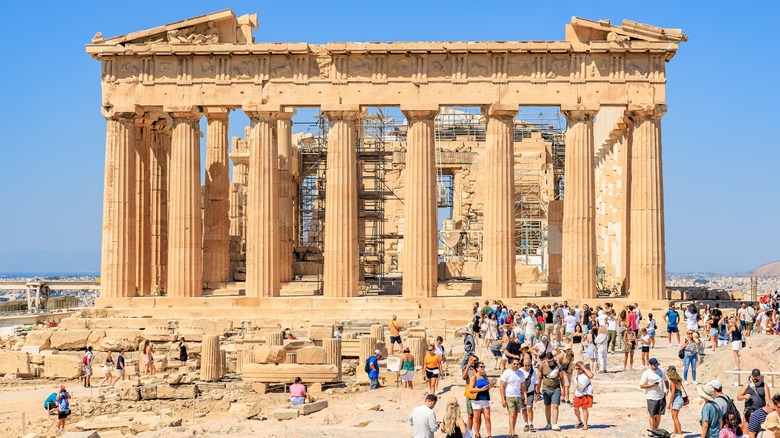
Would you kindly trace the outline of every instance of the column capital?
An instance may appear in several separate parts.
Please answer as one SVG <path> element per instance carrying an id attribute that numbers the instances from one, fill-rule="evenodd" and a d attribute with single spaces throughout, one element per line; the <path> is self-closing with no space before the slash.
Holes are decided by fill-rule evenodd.
<path id="1" fill-rule="evenodd" d="M 343 120 L 356 119 L 362 112 L 362 108 L 358 105 L 331 104 L 333 105 L 322 105 L 321 110 L 329 120 Z"/>
<path id="2" fill-rule="evenodd" d="M 170 117 L 175 120 L 185 120 L 197 122 L 201 119 L 202 113 L 193 108 L 194 109 L 189 111 L 185 110 L 179 111 L 178 110 L 168 111 Z"/>
<path id="3" fill-rule="evenodd" d="M 434 109 L 414 108 L 409 108 L 402 106 L 401 111 L 408 120 L 434 120 L 439 113 L 439 108 Z"/>
<path id="4" fill-rule="evenodd" d="M 500 119 L 505 118 L 514 118 L 517 114 L 519 109 L 518 105 L 514 104 L 496 103 L 481 106 L 481 110 L 484 115 L 490 118 Z"/>
<path id="5" fill-rule="evenodd" d="M 101 110 L 102 115 L 107 119 L 113 120 L 117 120 L 122 119 L 126 121 L 130 121 L 141 115 L 135 109 L 127 108 L 103 107 Z"/>
<path id="6" fill-rule="evenodd" d="M 230 108 L 222 107 L 204 107 L 203 112 L 209 120 L 214 120 L 227 119 L 230 113 Z"/>
<path id="7" fill-rule="evenodd" d="M 630 120 L 643 119 L 653 119 L 657 121 L 661 119 L 665 114 L 667 110 L 667 104 L 656 104 L 646 105 L 630 104 L 628 107 L 627 114 Z"/>

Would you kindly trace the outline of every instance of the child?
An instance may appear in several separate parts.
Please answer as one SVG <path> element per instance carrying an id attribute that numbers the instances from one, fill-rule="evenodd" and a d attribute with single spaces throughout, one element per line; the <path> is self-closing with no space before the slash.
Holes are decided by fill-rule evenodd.
<path id="1" fill-rule="evenodd" d="M 649 319 L 647 325 L 647 330 L 649 337 L 650 335 L 651 343 L 651 348 L 655 348 L 655 340 L 656 330 L 657 326 L 652 314 L 651 312 L 648 316 Z"/>
<path id="2" fill-rule="evenodd" d="M 647 369 L 649 368 L 649 352 L 651 344 L 651 338 L 646 328 L 642 328 L 640 332 L 641 357 L 643 366 Z"/>

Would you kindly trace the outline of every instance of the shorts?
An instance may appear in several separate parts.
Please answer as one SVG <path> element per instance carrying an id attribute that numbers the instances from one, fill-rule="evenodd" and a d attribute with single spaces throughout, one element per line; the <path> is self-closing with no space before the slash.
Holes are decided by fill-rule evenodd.
<path id="1" fill-rule="evenodd" d="M 733 351 L 740 351 L 742 348 L 742 340 L 735 340 L 737 341 L 732 341 L 731 346 Z"/>
<path id="2" fill-rule="evenodd" d="M 390 336 L 390 343 L 392 344 L 396 343 L 400 345 L 401 343 L 402 345 L 401 337 L 399 336 Z"/>
<path id="3" fill-rule="evenodd" d="M 425 375 L 427 379 L 437 378 L 438 380 L 439 376 L 439 371 L 438 367 L 437 369 L 430 370 L 426 368 L 425 371 Z"/>
<path id="4" fill-rule="evenodd" d="M 553 391 L 549 391 L 543 390 L 542 393 L 545 406 L 554 405 L 560 405 L 561 391 L 560 389 L 557 389 Z"/>
<path id="5" fill-rule="evenodd" d="M 641 352 L 644 353 L 649 353 L 650 350 L 650 346 L 642 346 L 641 348 Z"/>
<path id="6" fill-rule="evenodd" d="M 70 414 L 69 410 L 64 411 L 60 410 L 59 412 L 58 410 L 58 419 L 67 419 Z"/>
<path id="7" fill-rule="evenodd" d="M 740 326 L 742 330 L 745 330 L 746 326 L 746 324 L 744 320 L 741 320 L 740 322 Z"/>
<path id="8" fill-rule="evenodd" d="M 412 370 L 406 372 L 408 373 L 402 376 L 401 377 L 401 381 L 404 382 L 411 382 L 413 379 L 414 375 L 414 371 Z"/>
<path id="9" fill-rule="evenodd" d="M 590 409 L 593 405 L 593 396 L 587 394 L 579 397 L 575 396 L 573 403 L 574 408 L 580 407 L 584 409 Z"/>
<path id="10" fill-rule="evenodd" d="M 506 397 L 506 401 L 507 409 L 509 413 L 517 413 L 521 411 L 524 407 L 522 402 L 521 397 Z"/>
<path id="11" fill-rule="evenodd" d="M 657 400 L 653 400 L 647 399 L 647 408 L 650 416 L 663 415 L 665 414 L 666 401 L 666 397 L 661 398 L 663 399 Z"/>
<path id="12" fill-rule="evenodd" d="M 86 365 L 84 365 L 84 371 L 86 376 L 91 376 L 92 374 L 92 369 L 90 366 Z"/>
<path id="13" fill-rule="evenodd" d="M 490 400 L 471 400 L 471 404 L 473 409 L 475 410 L 484 409 L 489 409 L 490 407 Z"/>
<path id="14" fill-rule="evenodd" d="M 649 329 L 648 331 L 648 335 L 652 337 L 656 336 L 656 329 Z"/>
<path id="15" fill-rule="evenodd" d="M 291 396 L 290 401 L 292 405 L 303 405 L 305 402 L 305 396 L 295 396 L 297 397 L 292 397 Z"/>
<path id="16" fill-rule="evenodd" d="M 679 333 L 679 328 L 676 326 L 668 326 L 667 328 L 667 332 L 670 333 Z"/>
<path id="17" fill-rule="evenodd" d="M 710 337 L 717 336 L 718 334 L 718 329 L 716 328 L 711 328 L 709 331 L 709 335 Z"/>
<path id="18" fill-rule="evenodd" d="M 466 400 L 466 404 L 467 414 L 469 415 L 473 415 L 473 411 L 472 400 L 467 398 Z"/>
<path id="19" fill-rule="evenodd" d="M 536 396 L 535 392 L 529 392 L 526 394 L 527 398 L 527 402 L 521 399 L 523 409 L 532 409 L 534 404 L 534 401 Z"/>
<path id="20" fill-rule="evenodd" d="M 674 398 L 672 404 L 671 409 L 674 410 L 678 411 L 684 406 L 684 402 L 683 398 L 681 394 L 677 394 Z"/>
<path id="21" fill-rule="evenodd" d="M 749 331 L 748 332 L 752 331 L 754 327 L 754 323 L 752 322 L 746 322 L 745 325 L 745 330 Z"/>
<path id="22" fill-rule="evenodd" d="M 718 339 L 718 347 L 721 347 L 727 344 L 728 344 L 728 340 L 726 339 Z"/>
<path id="23" fill-rule="evenodd" d="M 124 377 L 125 373 L 125 370 L 123 369 L 116 369 L 115 371 L 118 378 Z"/>
<path id="24" fill-rule="evenodd" d="M 106 365 L 107 366 L 103 366 L 102 370 L 105 375 L 110 375 L 112 371 L 112 369 L 110 366 Z"/>
<path id="25" fill-rule="evenodd" d="M 561 335 L 563 326 L 561 325 L 563 324 L 554 324 L 553 327 L 553 333 L 556 337 L 560 335 Z"/>
<path id="26" fill-rule="evenodd" d="M 53 409 L 58 408 L 58 406 L 57 402 L 49 402 L 45 407 L 46 410 L 50 410 Z"/>

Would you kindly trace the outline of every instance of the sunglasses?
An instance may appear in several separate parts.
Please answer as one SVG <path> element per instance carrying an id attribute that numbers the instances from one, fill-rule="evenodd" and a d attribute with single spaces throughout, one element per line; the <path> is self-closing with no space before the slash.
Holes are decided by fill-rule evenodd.
<path id="1" fill-rule="evenodd" d="M 479 366 L 477 367 L 479 368 L 485 368 L 485 366 L 483 365 Z"/>

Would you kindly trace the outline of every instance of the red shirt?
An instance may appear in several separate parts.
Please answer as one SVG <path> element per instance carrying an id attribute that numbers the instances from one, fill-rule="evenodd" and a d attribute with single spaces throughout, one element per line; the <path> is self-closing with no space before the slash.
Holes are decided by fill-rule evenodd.
<path id="1" fill-rule="evenodd" d="M 628 320 L 629 328 L 632 330 L 637 330 L 637 314 L 634 312 L 629 312 L 628 316 Z"/>

